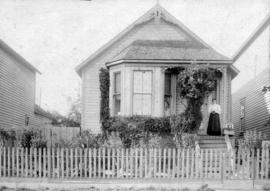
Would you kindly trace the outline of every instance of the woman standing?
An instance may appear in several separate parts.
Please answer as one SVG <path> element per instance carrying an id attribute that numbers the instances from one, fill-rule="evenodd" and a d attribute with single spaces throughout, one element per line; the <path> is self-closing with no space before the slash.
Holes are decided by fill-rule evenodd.
<path id="1" fill-rule="evenodd" d="M 213 98 L 212 103 L 209 107 L 208 111 L 210 115 L 208 124 L 207 133 L 209 135 L 220 136 L 221 134 L 220 120 L 221 108 L 219 104 L 218 105 L 215 98 L 214 100 Z"/>

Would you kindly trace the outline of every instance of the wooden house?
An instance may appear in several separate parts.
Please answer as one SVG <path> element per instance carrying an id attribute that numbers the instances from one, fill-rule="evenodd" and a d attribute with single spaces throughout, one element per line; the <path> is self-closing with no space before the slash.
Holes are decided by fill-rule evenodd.
<path id="1" fill-rule="evenodd" d="M 243 135 L 244 131 L 258 129 L 256 130 L 262 132 L 270 138 L 270 67 L 270 14 L 269 14 L 242 45 L 239 50 L 234 56 L 233 60 L 236 67 L 242 72 L 234 79 L 233 84 L 235 85 L 232 96 L 232 103 L 233 107 L 232 114 L 232 119 L 237 135 Z"/>
<path id="2" fill-rule="evenodd" d="M 11 128 L 16 127 L 20 128 L 27 127 L 38 127 L 42 126 L 44 121 L 48 122 L 48 117 L 38 114 L 35 110 L 35 101 L 36 79 L 36 74 L 41 72 L 32 65 L 0 39 L 0 128 Z"/>
<path id="3" fill-rule="evenodd" d="M 206 64 L 210 67 L 218 69 L 222 74 L 217 83 L 216 91 L 205 99 L 205 103 L 202 109 L 204 117 L 201 127 L 203 132 L 205 132 L 208 118 L 208 112 L 207 108 L 213 97 L 216 98 L 222 109 L 221 121 L 223 128 L 226 123 L 231 121 L 231 81 L 238 73 L 237 69 L 232 66 L 232 60 L 222 55 L 213 49 L 161 6 L 158 4 L 151 9 L 123 31 L 102 47 L 82 63 L 76 67 L 76 71 L 82 79 L 82 129 L 89 129 L 94 133 L 100 133 L 100 101 L 99 78 L 99 71 L 101 67 L 108 67 L 110 75 L 110 110 L 112 116 L 120 115 L 122 116 L 143 115 L 157 117 L 180 113 L 184 111 L 184 102 L 177 96 L 176 85 L 176 75 L 170 69 L 176 67 L 184 67 L 192 63 L 201 64 Z"/>

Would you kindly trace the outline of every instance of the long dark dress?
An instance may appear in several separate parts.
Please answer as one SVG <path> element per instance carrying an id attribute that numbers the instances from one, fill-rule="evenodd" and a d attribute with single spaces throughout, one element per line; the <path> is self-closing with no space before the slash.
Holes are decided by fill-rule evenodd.
<path id="1" fill-rule="evenodd" d="M 219 114 L 214 112 L 211 112 L 210 115 L 208 124 L 207 133 L 208 135 L 219 136 L 221 135 L 221 130 L 220 123 Z"/>

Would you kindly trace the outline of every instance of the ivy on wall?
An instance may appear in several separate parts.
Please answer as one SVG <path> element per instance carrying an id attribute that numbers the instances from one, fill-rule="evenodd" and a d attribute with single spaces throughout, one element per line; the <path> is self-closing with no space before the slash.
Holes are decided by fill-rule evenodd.
<path id="1" fill-rule="evenodd" d="M 101 96 L 100 103 L 100 120 L 103 132 L 104 134 L 106 130 L 107 129 L 109 128 L 109 124 L 108 121 L 110 118 L 109 100 L 109 96 L 110 78 L 108 69 L 102 68 L 101 67 L 99 75 L 100 89 L 100 98 Z"/>

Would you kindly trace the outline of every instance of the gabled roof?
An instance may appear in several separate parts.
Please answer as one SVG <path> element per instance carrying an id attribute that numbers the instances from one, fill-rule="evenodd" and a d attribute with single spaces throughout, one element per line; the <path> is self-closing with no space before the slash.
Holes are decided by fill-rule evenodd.
<path id="1" fill-rule="evenodd" d="M 41 72 L 31 64 L 15 51 L 10 47 L 3 41 L 0 38 L 0 48 L 1 48 L 14 57 L 18 60 L 19 60 L 21 64 L 22 64 L 31 70 L 40 74 L 41 74 Z"/>
<path id="2" fill-rule="evenodd" d="M 270 13 L 269 13 L 260 24 L 249 37 L 242 45 L 239 49 L 234 55 L 232 61 L 233 59 L 233 62 L 237 61 L 240 57 L 250 46 L 258 37 L 269 25 L 270 23 Z"/>
<path id="3" fill-rule="evenodd" d="M 231 62 L 230 59 L 218 53 L 212 49 L 202 44 L 195 41 L 175 40 L 136 40 L 129 46 L 122 51 L 111 60 L 107 62 L 109 63 L 122 60 L 170 60 L 193 61 L 223 61 L 229 63 Z"/>
<path id="4" fill-rule="evenodd" d="M 179 28 L 191 39 L 199 43 L 210 50 L 214 51 L 215 52 L 210 46 L 190 30 L 182 23 L 177 19 L 173 16 L 166 10 L 158 4 L 157 4 L 147 12 L 137 20 L 120 33 L 116 36 L 114 38 L 99 49 L 84 61 L 75 68 L 75 69 L 80 76 L 81 76 L 81 72 L 83 68 L 87 65 L 94 59 L 106 50 L 130 31 L 136 26 L 152 19 L 156 17 L 160 17 L 170 23 L 171 23 Z"/>

